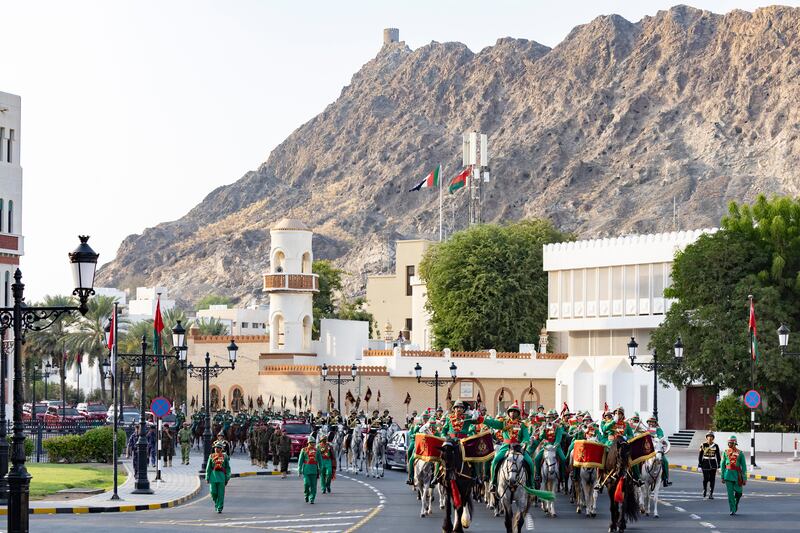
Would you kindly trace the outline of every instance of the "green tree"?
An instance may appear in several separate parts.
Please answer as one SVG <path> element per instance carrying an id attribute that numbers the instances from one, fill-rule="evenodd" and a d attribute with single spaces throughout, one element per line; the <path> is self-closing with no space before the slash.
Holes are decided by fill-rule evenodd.
<path id="1" fill-rule="evenodd" d="M 665 291 L 665 296 L 677 299 L 666 315 L 663 323 L 652 335 L 650 344 L 666 361 L 673 358 L 672 343 L 681 335 L 685 348 L 683 365 L 660 372 L 661 379 L 679 387 L 699 381 L 720 390 L 732 389 L 735 396 L 740 396 L 751 387 L 751 362 L 748 331 L 749 295 L 754 297 L 757 319 L 760 356 L 756 366 L 756 388 L 761 391 L 766 405 L 762 428 L 777 424 L 796 423 L 800 382 L 800 361 L 796 358 L 780 356 L 776 331 L 782 322 L 792 330 L 800 332 L 800 311 L 795 304 L 800 294 L 800 202 L 787 198 L 767 199 L 760 195 L 753 206 L 731 203 L 728 215 L 722 219 L 720 230 L 710 235 L 704 235 L 676 255 L 672 269 L 672 286 Z M 800 351 L 800 340 L 797 334 L 790 339 L 790 350 Z"/>
<path id="2" fill-rule="evenodd" d="M 75 319 L 73 315 L 67 313 L 54 322 L 50 327 L 40 331 L 33 330 L 26 333 L 25 355 L 36 361 L 50 359 L 53 368 L 57 369 L 62 398 L 71 398 L 67 396 L 66 377 L 66 367 L 72 363 L 66 348 L 66 332 Z M 77 304 L 73 297 L 57 295 L 55 296 L 47 296 L 38 305 L 52 307 L 72 306 Z"/>
<path id="3" fill-rule="evenodd" d="M 207 295 L 198 300 L 195 306 L 196 310 L 200 310 L 209 309 L 211 305 L 230 305 L 233 303 L 233 299 L 225 296 L 212 294 L 213 295 Z"/>
<path id="4" fill-rule="evenodd" d="M 104 371 L 101 364 L 108 354 L 108 349 L 106 345 L 104 328 L 107 320 L 112 314 L 116 299 L 112 297 L 99 295 L 90 299 L 88 305 L 88 311 L 85 316 L 79 317 L 68 331 L 66 337 L 66 346 L 71 352 L 87 357 L 89 364 L 94 364 L 100 376 L 101 392 L 101 397 L 106 400 Z"/>
<path id="5" fill-rule="evenodd" d="M 507 225 L 479 225 L 454 234 L 450 240 L 434 245 L 428 249 L 420 265 L 420 276 L 427 283 L 428 300 L 435 346 L 463 350 L 494 348 L 500 351 L 516 351 L 521 343 L 534 341 L 545 322 L 547 313 L 547 275 L 542 269 L 543 244 L 571 240 L 571 236 L 555 229 L 550 222 L 542 220 L 529 220 Z"/>
<path id="6" fill-rule="evenodd" d="M 198 326 L 200 335 L 210 335 L 212 336 L 227 335 L 229 332 L 227 325 L 219 319 L 213 317 L 207 318 L 197 319 L 195 323 Z M 187 330 L 188 333 L 188 327 L 185 326 Z"/>
<path id="7" fill-rule="evenodd" d="M 318 339 L 320 332 L 320 320 L 323 318 L 336 318 L 336 298 L 343 288 L 342 279 L 344 271 L 333 266 L 332 262 L 325 260 L 315 260 L 312 266 L 312 272 L 318 275 L 319 285 L 319 291 L 313 295 L 313 313 L 314 319 L 312 329 L 312 339 Z"/>

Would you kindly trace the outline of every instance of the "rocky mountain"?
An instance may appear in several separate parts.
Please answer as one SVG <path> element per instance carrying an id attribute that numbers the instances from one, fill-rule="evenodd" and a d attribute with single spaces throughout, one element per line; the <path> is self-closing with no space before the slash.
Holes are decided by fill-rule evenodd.
<path id="1" fill-rule="evenodd" d="M 285 216 L 303 219 L 316 231 L 315 257 L 332 259 L 352 275 L 347 289 L 354 294 L 363 289 L 365 274 L 388 269 L 393 261 L 393 239 L 438 236 L 438 198 L 434 191 L 406 192 L 440 161 L 448 178 L 461 170 L 461 133 L 476 129 L 489 134 L 492 180 L 484 190 L 484 221 L 502 221 L 544 216 L 583 237 L 703 227 L 717 224 L 729 200 L 750 200 L 758 193 L 797 194 L 800 183 L 795 169 L 800 168 L 800 9 L 777 7 L 720 15 L 682 5 L 632 23 L 617 15 L 599 17 L 575 29 L 553 49 L 525 39 L 504 38 L 476 53 L 459 43 L 436 43 L 412 50 L 402 42 L 387 44 L 355 74 L 336 101 L 274 148 L 266 162 L 231 185 L 219 187 L 180 220 L 166 222 L 123 240 L 115 260 L 99 271 L 97 285 L 169 284 L 178 297 L 191 302 L 210 292 L 235 295 L 245 301 L 261 297 L 261 274 L 267 267 L 270 225 Z M 466 191 L 446 197 L 446 226 L 450 232 L 466 226 Z"/>

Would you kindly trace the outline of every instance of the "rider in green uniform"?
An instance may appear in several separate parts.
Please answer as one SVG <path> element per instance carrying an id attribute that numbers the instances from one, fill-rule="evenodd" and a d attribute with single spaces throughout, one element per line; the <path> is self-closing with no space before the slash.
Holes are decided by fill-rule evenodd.
<path id="1" fill-rule="evenodd" d="M 497 469 L 507 455 L 512 445 L 522 445 L 523 458 L 531 474 L 534 470 L 534 465 L 524 445 L 530 438 L 527 426 L 522 421 L 520 417 L 521 411 L 519 405 L 514 403 L 507 410 L 508 418 L 479 417 L 478 422 L 502 432 L 503 443 L 497 451 L 492 462 L 490 474 L 492 491 L 497 492 Z M 529 475 L 526 491 L 533 494 L 535 490 L 533 486 L 533 476 Z"/>
<path id="2" fill-rule="evenodd" d="M 648 429 L 654 438 L 663 439 L 664 435 L 663 429 L 659 427 L 658 420 L 652 416 L 647 421 Z M 662 454 L 662 481 L 664 488 L 673 484 L 669 479 L 669 462 L 666 454 Z"/>
<path id="3" fill-rule="evenodd" d="M 465 417 L 465 404 L 461 401 L 457 401 L 453 406 L 453 412 L 445 417 L 441 432 L 441 437 L 460 439 L 465 438 L 474 434 L 474 427 L 477 423 L 475 419 L 470 419 Z"/>
<path id="4" fill-rule="evenodd" d="M 537 483 L 541 481 L 541 464 L 543 460 L 544 446 L 540 445 L 546 443 L 554 446 L 559 462 L 559 468 L 562 478 L 565 470 L 566 460 L 561 445 L 564 430 L 562 426 L 556 423 L 557 414 L 555 410 L 550 410 L 546 417 L 546 422 L 544 426 L 540 431 L 538 438 L 539 444 L 539 450 L 534 458 L 535 472 L 535 479 Z"/>
<path id="5" fill-rule="evenodd" d="M 407 479 L 406 483 L 409 485 L 414 485 L 414 472 L 415 450 L 415 436 L 422 426 L 428 423 L 430 416 L 430 412 L 426 411 L 416 420 L 414 424 L 409 430 L 407 436 L 407 460 L 408 464 L 407 469 Z"/>

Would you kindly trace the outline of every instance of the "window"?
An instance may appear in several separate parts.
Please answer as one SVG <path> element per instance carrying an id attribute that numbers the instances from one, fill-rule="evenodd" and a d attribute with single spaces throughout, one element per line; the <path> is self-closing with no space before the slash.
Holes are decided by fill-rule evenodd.
<path id="1" fill-rule="evenodd" d="M 244 401 L 243 392 L 239 387 L 236 387 L 232 390 L 230 404 L 232 410 L 236 412 L 246 408 Z"/>
<path id="2" fill-rule="evenodd" d="M 645 315 L 650 313 L 650 265 L 639 265 L 638 285 L 639 307 L 639 314 Z"/>
<path id="3" fill-rule="evenodd" d="M 13 208 L 13 201 L 9 199 L 8 204 L 8 215 L 7 232 L 9 233 L 13 233 L 13 215 L 14 217 Z"/>
<path id="4" fill-rule="evenodd" d="M 663 264 L 653 264 L 653 298 L 662 298 L 665 286 L 664 285 L 664 273 Z"/>
<path id="5" fill-rule="evenodd" d="M 626 300 L 625 309 L 625 314 L 628 315 L 636 314 L 637 306 L 636 286 L 637 282 L 636 267 L 635 265 L 629 265 L 625 267 L 625 302 Z"/>
<path id="6" fill-rule="evenodd" d="M 561 289 L 560 293 L 561 303 L 561 309 L 562 317 L 572 317 L 572 304 L 572 271 L 561 271 Z"/>
<path id="7" fill-rule="evenodd" d="M 604 267 L 598 269 L 598 314 L 601 316 L 608 316 L 610 313 L 610 292 L 609 288 L 610 276 L 610 267 Z"/>
<path id="8" fill-rule="evenodd" d="M 649 397 L 648 389 L 648 385 L 640 385 L 640 406 L 639 411 L 648 411 L 648 395 Z"/>
<path id="9" fill-rule="evenodd" d="M 5 132 L 5 128 L 0 127 L 0 161 L 4 161 L 3 153 L 4 155 L 4 146 Z"/>
<path id="10" fill-rule="evenodd" d="M 304 350 L 309 351 L 311 350 L 312 325 L 312 321 L 309 316 L 305 316 L 302 322 L 303 332 L 303 336 L 302 345 Z"/>
<path id="11" fill-rule="evenodd" d="M 219 410 L 220 406 L 220 390 L 216 387 L 212 387 L 210 391 L 210 409 L 213 411 Z"/>
<path id="12" fill-rule="evenodd" d="M 311 256 L 309 252 L 305 252 L 302 257 L 302 261 L 301 272 L 305 274 L 310 274 L 312 271 L 312 263 Z"/>
<path id="13" fill-rule="evenodd" d="M 578 269 L 573 272 L 573 295 L 574 299 L 573 306 L 573 314 L 575 317 L 579 317 L 583 316 L 584 312 L 583 306 L 585 297 L 584 292 L 584 269 Z"/>
<path id="14" fill-rule="evenodd" d="M 559 279 L 558 281 L 559 271 L 552 271 L 548 273 L 548 291 L 549 313 L 549 318 L 557 318 L 559 313 L 558 309 L 559 303 L 558 291 L 559 285 Z"/>
<path id="15" fill-rule="evenodd" d="M 601 384 L 598 388 L 598 408 L 603 408 L 607 402 L 607 385 Z"/>
<path id="16" fill-rule="evenodd" d="M 405 330 L 410 332 L 411 330 L 412 332 L 412 318 L 406 318 L 405 321 Z"/>
<path id="17" fill-rule="evenodd" d="M 597 269 L 591 268 L 586 270 L 586 296 L 587 302 L 594 302 L 597 298 Z"/>
<path id="18" fill-rule="evenodd" d="M 273 258 L 272 265 L 273 273 L 282 273 L 284 269 L 285 255 L 283 251 L 277 250 Z"/>
<path id="19" fill-rule="evenodd" d="M 249 323 L 247 322 L 242 322 L 241 324 L 241 328 L 245 329 L 249 327 Z"/>
<path id="20" fill-rule="evenodd" d="M 9 132 L 9 136 L 7 140 L 6 159 L 8 163 L 12 163 L 12 159 L 13 145 L 15 134 L 15 130 L 10 128 Z"/>
<path id="21" fill-rule="evenodd" d="M 10 278 L 10 274 L 7 270 L 5 273 L 4 290 L 4 297 L 5 307 L 9 307 L 9 300 Z"/>
<path id="22" fill-rule="evenodd" d="M 415 273 L 415 265 L 406 266 L 406 295 L 411 297 L 412 293 L 412 289 L 411 280 Z"/>
<path id="23" fill-rule="evenodd" d="M 612 312 L 613 315 L 622 315 L 623 285 L 623 267 L 618 266 L 616 267 L 612 267 L 611 278 Z"/>

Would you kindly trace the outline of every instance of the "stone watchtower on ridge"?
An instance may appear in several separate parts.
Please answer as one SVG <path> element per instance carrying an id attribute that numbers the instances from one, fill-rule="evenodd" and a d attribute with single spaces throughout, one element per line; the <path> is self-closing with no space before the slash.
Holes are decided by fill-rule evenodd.
<path id="1" fill-rule="evenodd" d="M 399 29 L 395 28 L 387 28 L 383 30 L 383 46 L 399 42 Z"/>
<path id="2" fill-rule="evenodd" d="M 306 224 L 299 220 L 284 218 L 275 224 L 271 229 L 270 271 L 263 276 L 263 290 L 270 295 L 270 352 L 292 354 L 311 353 L 311 341 L 313 318 L 312 294 L 319 291 L 318 276 L 312 273 L 313 254 L 312 249 L 312 232 Z"/>

